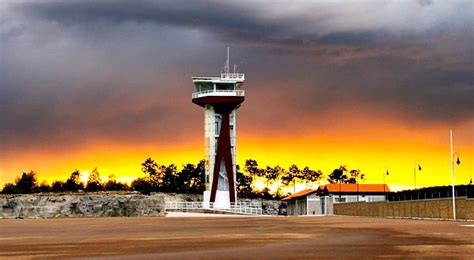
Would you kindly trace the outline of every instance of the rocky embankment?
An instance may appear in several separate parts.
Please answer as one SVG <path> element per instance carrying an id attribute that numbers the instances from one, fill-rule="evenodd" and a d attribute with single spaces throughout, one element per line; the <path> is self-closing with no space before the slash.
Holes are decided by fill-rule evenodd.
<path id="1" fill-rule="evenodd" d="M 173 200 L 176 201 L 198 201 L 199 197 L 195 195 L 154 193 L 156 194 L 146 195 L 138 193 L 65 193 L 63 194 L 34 194 L 12 195 L 0 195 L 0 218 L 47 218 L 70 217 L 118 217 L 141 216 L 161 216 L 165 215 L 165 201 Z"/>
<path id="2" fill-rule="evenodd" d="M 125 193 L 99 192 L 101 193 L 65 193 L 8 195 L 0 195 L 0 218 L 49 218 L 72 217 L 121 217 L 144 216 L 163 216 L 166 214 L 165 209 L 165 201 L 202 201 L 202 196 L 194 194 L 154 193 L 147 195 L 133 192 Z M 239 201 L 254 202 L 252 203 L 261 204 L 265 215 L 277 215 L 282 213 L 280 201 L 276 201 L 255 199 L 240 199 Z"/>

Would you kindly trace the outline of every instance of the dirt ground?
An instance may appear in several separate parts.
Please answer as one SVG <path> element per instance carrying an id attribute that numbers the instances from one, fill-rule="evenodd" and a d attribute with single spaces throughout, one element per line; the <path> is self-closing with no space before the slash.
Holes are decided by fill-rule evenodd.
<path id="1" fill-rule="evenodd" d="M 57 258 L 78 257 L 82 258 L 99 257 L 107 258 L 186 259 L 232 258 L 237 259 L 260 258 L 282 259 L 293 258 L 338 257 L 338 258 L 385 257 L 391 258 L 402 257 L 472 258 L 474 254 L 474 222 L 381 219 L 373 218 L 327 216 L 329 217 L 220 217 L 186 217 L 110 218 L 20 219 L 0 220 L 0 258 Z"/>

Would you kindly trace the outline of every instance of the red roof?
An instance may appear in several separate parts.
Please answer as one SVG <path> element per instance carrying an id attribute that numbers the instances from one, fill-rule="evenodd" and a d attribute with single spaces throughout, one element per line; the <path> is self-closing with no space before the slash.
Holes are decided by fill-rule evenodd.
<path id="1" fill-rule="evenodd" d="M 317 190 L 310 189 L 307 189 L 300 191 L 296 193 L 290 195 L 282 199 L 283 200 L 285 201 L 302 197 L 306 196 L 317 191 Z"/>
<path id="2" fill-rule="evenodd" d="M 329 193 L 358 193 L 356 192 L 363 193 L 379 193 L 390 192 L 388 185 L 384 184 L 329 184 L 325 185 L 320 185 L 317 190 L 311 189 L 306 189 L 293 194 L 286 197 L 281 200 L 286 201 L 299 198 L 304 197 L 318 191 L 318 194 L 323 191 L 327 191 Z"/>
<path id="3" fill-rule="evenodd" d="M 388 192 L 390 191 L 388 185 L 384 184 L 326 184 L 325 187 L 329 193 L 336 193 L 343 192 L 341 193 L 354 192 L 384 192 Z"/>

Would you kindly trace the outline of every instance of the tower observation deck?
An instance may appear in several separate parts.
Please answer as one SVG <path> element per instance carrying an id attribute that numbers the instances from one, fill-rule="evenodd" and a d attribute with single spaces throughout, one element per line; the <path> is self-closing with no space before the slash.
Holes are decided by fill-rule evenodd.
<path id="1" fill-rule="evenodd" d="M 226 208 L 230 207 L 231 203 L 235 203 L 237 198 L 236 193 L 236 111 L 244 100 L 245 96 L 245 91 L 240 89 L 245 80 L 245 75 L 240 73 L 236 73 L 235 66 L 233 74 L 229 72 L 229 50 L 228 48 L 226 65 L 224 67 L 224 72 L 218 77 L 193 77 L 192 79 L 197 91 L 192 94 L 192 102 L 204 108 L 205 113 L 204 120 L 205 152 L 205 181 L 204 204 L 211 205 L 218 208 Z"/>

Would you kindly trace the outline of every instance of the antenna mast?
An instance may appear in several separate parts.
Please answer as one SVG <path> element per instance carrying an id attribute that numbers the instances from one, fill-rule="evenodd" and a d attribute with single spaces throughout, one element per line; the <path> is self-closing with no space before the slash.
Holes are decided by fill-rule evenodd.
<path id="1" fill-rule="evenodd" d="M 225 73 L 227 73 L 228 75 L 230 67 L 229 62 L 230 64 L 230 57 L 229 59 L 230 54 L 229 53 L 230 51 L 230 47 L 227 47 L 227 57 L 226 64 Z"/>

